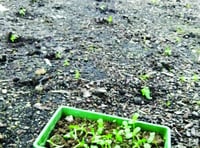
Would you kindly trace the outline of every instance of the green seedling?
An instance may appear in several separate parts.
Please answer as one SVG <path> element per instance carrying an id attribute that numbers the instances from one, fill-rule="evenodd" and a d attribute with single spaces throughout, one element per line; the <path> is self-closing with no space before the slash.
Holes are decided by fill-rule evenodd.
<path id="1" fill-rule="evenodd" d="M 181 38 L 180 37 L 176 37 L 175 39 L 177 43 L 180 43 L 181 42 Z"/>
<path id="2" fill-rule="evenodd" d="M 115 137 L 116 141 L 122 143 L 123 141 L 123 135 L 122 137 L 123 133 L 123 130 L 121 130 L 113 129 L 113 135 L 115 135 Z"/>
<path id="3" fill-rule="evenodd" d="M 176 30 L 177 33 L 180 34 L 184 34 L 184 30 L 180 27 L 177 27 Z"/>
<path id="4" fill-rule="evenodd" d="M 142 95 L 146 97 L 146 99 L 151 99 L 150 92 L 150 91 L 149 87 L 146 87 L 146 86 L 142 88 L 141 91 Z"/>
<path id="5" fill-rule="evenodd" d="M 23 8 L 20 8 L 18 13 L 20 14 L 18 15 L 25 16 L 26 12 L 26 9 L 22 7 Z"/>
<path id="6" fill-rule="evenodd" d="M 170 47 L 166 47 L 164 51 L 164 53 L 166 56 L 170 56 L 172 53 L 172 51 Z"/>
<path id="7" fill-rule="evenodd" d="M 54 142 L 49 139 L 49 140 L 46 141 L 53 147 L 59 148 L 63 148 L 65 146 L 63 145 L 58 145 L 54 143 Z"/>
<path id="8" fill-rule="evenodd" d="M 200 101 L 196 101 L 196 104 L 200 106 Z"/>
<path id="9" fill-rule="evenodd" d="M 150 77 L 150 75 L 148 74 L 143 74 L 145 75 L 141 75 L 140 78 L 141 80 L 145 81 L 149 79 Z"/>
<path id="10" fill-rule="evenodd" d="M 102 5 L 98 8 L 102 11 L 105 11 L 107 7 L 105 6 L 107 5 Z"/>
<path id="11" fill-rule="evenodd" d="M 156 4 L 158 4 L 158 0 L 151 0 L 151 3 L 155 5 Z"/>
<path id="12" fill-rule="evenodd" d="M 180 82 L 183 82 L 181 83 L 186 82 L 186 77 L 184 76 L 180 76 L 179 78 Z"/>
<path id="13" fill-rule="evenodd" d="M 184 6 L 188 9 L 192 8 L 191 7 L 191 4 L 188 3 Z"/>
<path id="14" fill-rule="evenodd" d="M 15 34 L 11 34 L 10 39 L 10 41 L 14 43 L 19 37 L 19 36 Z"/>
<path id="15" fill-rule="evenodd" d="M 93 45 L 89 45 L 91 46 L 88 46 L 87 50 L 93 52 L 95 51 L 96 47 Z"/>
<path id="16" fill-rule="evenodd" d="M 84 139 L 81 140 L 83 141 L 79 141 L 77 145 L 72 148 L 88 148 L 90 147 L 86 144 Z"/>
<path id="17" fill-rule="evenodd" d="M 61 59 L 62 57 L 61 52 L 56 52 L 55 57 L 57 59 Z"/>
<path id="18" fill-rule="evenodd" d="M 80 79 L 81 74 L 80 74 L 79 70 L 75 70 L 75 74 L 74 78 L 76 79 Z"/>
<path id="19" fill-rule="evenodd" d="M 199 81 L 199 76 L 196 74 L 195 73 L 192 77 L 192 80 L 195 82 Z"/>
<path id="20" fill-rule="evenodd" d="M 98 123 L 97 134 L 100 135 L 103 133 L 104 125 L 103 120 L 102 119 L 98 119 L 97 122 Z"/>
<path id="21" fill-rule="evenodd" d="M 167 100 L 166 105 L 168 108 L 171 104 L 171 101 L 169 100 Z"/>
<path id="22" fill-rule="evenodd" d="M 111 16 L 110 15 L 107 19 L 108 24 L 112 24 L 113 22 L 113 17 Z"/>
<path id="23" fill-rule="evenodd" d="M 66 67 L 70 65 L 69 61 L 67 60 L 65 60 L 63 66 L 67 66 Z"/>

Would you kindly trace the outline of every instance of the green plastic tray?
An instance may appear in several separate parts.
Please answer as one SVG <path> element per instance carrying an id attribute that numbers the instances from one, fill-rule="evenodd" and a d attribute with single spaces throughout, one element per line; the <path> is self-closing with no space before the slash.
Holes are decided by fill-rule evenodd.
<path id="1" fill-rule="evenodd" d="M 115 120 L 118 124 L 122 124 L 123 121 L 126 121 L 131 120 L 131 119 L 114 116 L 101 113 L 94 112 L 86 110 L 78 109 L 70 107 L 64 106 L 60 106 L 46 125 L 43 129 L 39 135 L 36 139 L 33 145 L 34 148 L 45 148 L 45 144 L 51 132 L 54 128 L 56 124 L 60 119 L 63 115 L 71 115 L 75 117 L 85 118 L 88 119 L 93 120 L 97 120 L 100 118 L 101 118 L 105 121 L 111 121 Z M 148 123 L 147 122 L 137 121 L 135 124 L 136 127 L 141 127 L 142 130 L 150 131 L 152 132 L 156 132 L 160 134 L 164 137 L 165 141 L 164 148 L 171 148 L 171 139 L 170 130 L 168 127 L 160 125 Z"/>

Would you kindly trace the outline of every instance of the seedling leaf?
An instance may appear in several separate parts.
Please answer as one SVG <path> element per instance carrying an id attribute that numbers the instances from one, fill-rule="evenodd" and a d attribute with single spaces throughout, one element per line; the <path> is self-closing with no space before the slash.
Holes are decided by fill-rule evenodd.
<path id="1" fill-rule="evenodd" d="M 150 91 L 149 87 L 143 87 L 141 90 L 142 95 L 146 97 L 146 99 L 151 99 L 150 92 Z"/>

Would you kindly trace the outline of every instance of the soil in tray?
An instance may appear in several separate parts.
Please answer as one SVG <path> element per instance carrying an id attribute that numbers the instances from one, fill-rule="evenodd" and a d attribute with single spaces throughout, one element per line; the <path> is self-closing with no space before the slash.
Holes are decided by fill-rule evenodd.
<path id="1" fill-rule="evenodd" d="M 139 130 L 140 129 L 132 126 L 134 125 L 127 123 L 129 124 L 124 124 L 120 126 L 114 122 L 107 122 L 100 119 L 96 121 L 79 118 L 75 118 L 71 116 L 67 116 L 62 118 L 59 120 L 51 134 L 45 146 L 49 148 L 55 147 L 68 148 L 82 148 L 86 147 L 91 148 L 127 148 L 137 146 L 144 148 L 151 146 L 151 148 L 164 148 L 164 139 L 162 139 L 162 136 L 157 133 L 150 132 Z M 134 137 L 130 135 L 130 130 L 132 134 L 136 133 Z M 134 143 L 133 141 L 134 138 Z"/>

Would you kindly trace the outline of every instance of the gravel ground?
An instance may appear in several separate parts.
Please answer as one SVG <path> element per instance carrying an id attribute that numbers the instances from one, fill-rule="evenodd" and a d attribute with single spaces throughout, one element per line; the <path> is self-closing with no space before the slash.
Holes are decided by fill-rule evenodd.
<path id="1" fill-rule="evenodd" d="M 134 0 L 81 0 L 56 0 L 23 0 L 19 1 L 9 0 L 0 0 L 0 121 L 0 148 L 31 147 L 35 139 L 59 105 L 64 105 L 106 113 L 125 117 L 129 117 L 137 111 L 140 115 L 139 120 L 169 126 L 171 130 L 173 148 L 200 148 L 200 49 L 200 0 L 194 0 Z M 147 99 L 141 94 L 141 90 L 144 86 L 149 87 L 151 94 L 151 99 Z M 13 34 L 19 36 L 13 41 L 9 39 Z"/>

